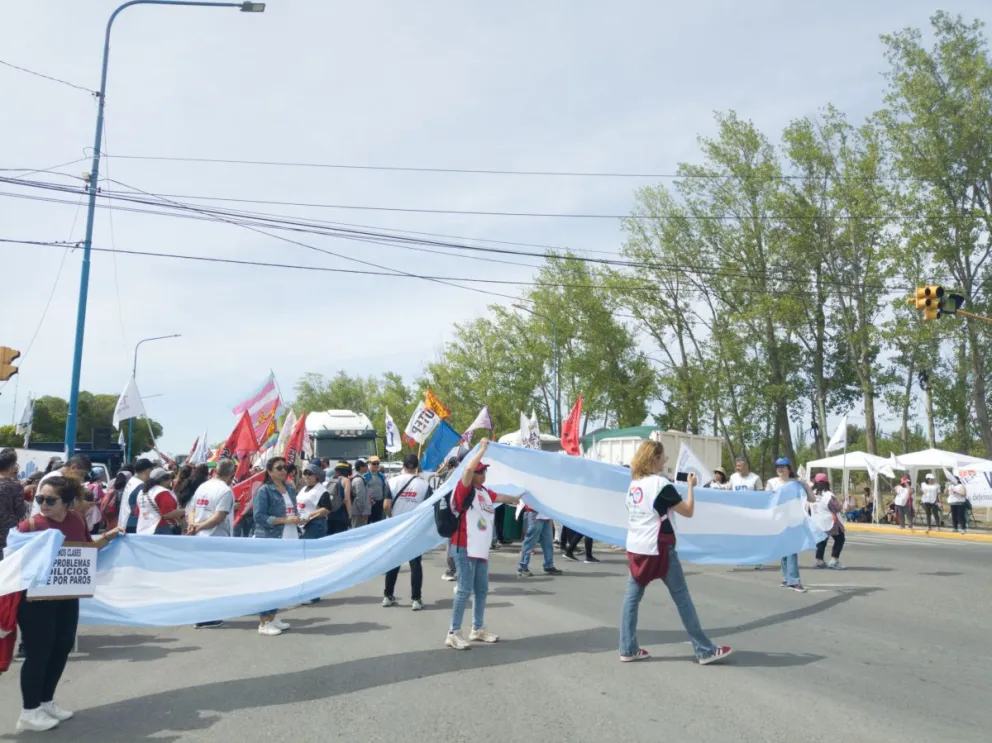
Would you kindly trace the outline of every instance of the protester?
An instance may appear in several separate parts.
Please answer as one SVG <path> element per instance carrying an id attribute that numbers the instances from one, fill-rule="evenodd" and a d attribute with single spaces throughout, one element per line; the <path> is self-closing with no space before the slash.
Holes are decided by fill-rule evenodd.
<path id="1" fill-rule="evenodd" d="M 766 486 L 766 490 L 775 492 L 791 481 L 799 482 L 806 494 L 807 500 L 812 499 L 808 485 L 804 482 L 795 478 L 790 461 L 787 457 L 781 457 L 775 460 L 776 477 L 769 480 Z M 801 582 L 798 560 L 798 554 L 792 554 L 781 558 L 782 586 L 800 593 L 806 593 L 807 589 Z"/>
<path id="2" fill-rule="evenodd" d="M 327 483 L 327 488 L 331 495 L 331 509 L 328 519 L 328 534 L 331 535 L 347 531 L 351 524 L 351 490 L 353 471 L 349 462 L 341 461 L 335 467 Z"/>
<path id="3" fill-rule="evenodd" d="M 910 530 L 914 530 L 913 517 L 913 490 L 910 478 L 904 475 L 899 486 L 895 487 L 895 496 L 894 503 L 898 518 L 899 528 L 904 530 L 906 521 L 908 518 Z"/>
<path id="4" fill-rule="evenodd" d="M 0 560 L 2 560 L 8 532 L 26 517 L 28 510 L 24 495 L 24 487 L 18 482 L 17 477 L 19 468 L 16 451 L 10 448 L 5 448 L 0 454 Z"/>
<path id="5" fill-rule="evenodd" d="M 355 464 L 355 474 L 351 479 L 351 512 L 350 523 L 352 529 L 368 524 L 372 509 L 372 502 L 365 476 L 369 471 L 369 466 L 364 460 L 358 459 Z"/>
<path id="6" fill-rule="evenodd" d="M 75 640 L 79 611 L 78 598 L 31 601 L 22 597 L 18 605 L 17 616 L 24 644 L 25 656 L 21 673 L 22 711 L 16 727 L 18 731 L 42 731 L 51 729 L 72 717 L 73 713 L 54 702 L 56 690 Z M 121 530 L 113 528 L 94 541 L 82 517 L 70 507 L 83 494 L 79 480 L 58 476 L 48 478 L 40 485 L 35 500 L 42 512 L 20 523 L 18 530 L 25 533 L 54 529 L 61 531 L 68 542 L 89 543 L 101 549 L 117 537 Z"/>
<path id="7" fill-rule="evenodd" d="M 132 469 L 134 474 L 125 487 L 119 502 L 118 524 L 123 525 L 127 533 L 136 533 L 138 521 L 138 513 L 137 498 L 147 481 L 154 466 L 150 460 L 142 458 L 135 461 Z"/>
<path id="8" fill-rule="evenodd" d="M 267 460 L 265 481 L 255 494 L 253 500 L 254 524 L 254 537 L 259 538 L 299 539 L 297 527 L 300 523 L 296 502 L 296 492 L 286 481 L 286 460 L 282 457 L 274 457 Z M 259 634 L 266 636 L 276 636 L 289 629 L 289 624 L 276 618 L 277 608 L 259 614 Z"/>
<path id="9" fill-rule="evenodd" d="M 387 484 L 385 476 L 381 470 L 381 462 L 378 456 L 374 455 L 368 459 L 369 469 L 364 476 L 371 505 L 371 510 L 368 523 L 376 523 L 384 518 L 384 501 L 387 491 Z"/>
<path id="10" fill-rule="evenodd" d="M 927 526 L 926 533 L 929 534 L 931 527 L 931 516 L 939 533 L 940 531 L 941 519 L 940 496 L 940 487 L 933 472 L 925 475 L 925 481 L 920 490 L 921 494 L 920 501 L 924 508 L 927 522 Z"/>
<path id="11" fill-rule="evenodd" d="M 233 533 L 232 515 L 234 508 L 234 498 L 231 486 L 237 466 L 232 459 L 222 458 L 217 462 L 214 473 L 214 477 L 201 484 L 194 493 L 187 508 L 190 514 L 187 527 L 187 534 L 192 536 L 207 537 L 231 537 Z M 194 623 L 194 629 L 221 627 L 224 623 L 221 619 Z M 195 470 L 187 484 L 196 477 Z"/>
<path id="12" fill-rule="evenodd" d="M 689 473 L 685 501 L 664 474 L 667 459 L 662 442 L 647 440 L 640 445 L 631 464 L 631 481 L 625 501 L 628 514 L 626 548 L 630 573 L 622 610 L 620 633 L 620 661 L 626 663 L 650 658 L 649 652 L 639 646 L 636 635 L 639 606 L 648 585 L 655 579 L 663 580 L 679 613 L 683 626 L 689 635 L 697 661 L 705 665 L 724 659 L 732 653 L 730 646 L 715 646 L 703 631 L 688 589 L 676 547 L 676 538 L 670 516 L 670 510 L 685 518 L 691 518 L 694 513 L 694 499 L 695 473 Z"/>
<path id="13" fill-rule="evenodd" d="M 73 479 L 80 483 L 84 482 L 92 467 L 91 459 L 83 454 L 76 454 L 63 464 L 61 458 L 53 458 L 48 465 L 53 468 L 41 478 L 38 489 L 48 479 L 61 476 Z M 36 515 L 40 513 L 40 508 L 36 502 L 32 508 L 31 515 Z"/>
<path id="14" fill-rule="evenodd" d="M 389 480 L 387 494 L 384 504 L 384 511 L 387 517 L 394 517 L 413 510 L 431 495 L 432 491 L 428 483 L 419 474 L 419 460 L 415 454 L 407 454 L 403 461 L 403 471 Z M 413 612 L 423 609 L 422 594 L 423 576 L 421 555 L 409 560 L 411 575 L 411 604 Z M 397 602 L 394 591 L 400 569 L 398 565 L 386 573 L 384 590 L 383 607 L 395 606 Z"/>
<path id="15" fill-rule="evenodd" d="M 303 475 L 303 485 L 296 498 L 298 512 L 301 521 L 302 539 L 318 539 L 327 535 L 328 525 L 327 518 L 331 510 L 331 497 L 321 479 L 322 470 L 312 464 L 304 466 Z"/>
<path id="16" fill-rule="evenodd" d="M 705 487 L 710 489 L 725 490 L 730 490 L 732 487 L 723 468 L 721 467 L 717 467 L 713 469 L 713 478 Z"/>
<path id="17" fill-rule="evenodd" d="M 470 649 L 470 641 L 497 642 L 500 637 L 485 630 L 484 617 L 489 581 L 488 564 L 494 515 L 494 503 L 517 504 L 518 498 L 497 494 L 485 487 L 487 465 L 481 463 L 488 446 L 488 439 L 483 439 L 474 455 L 467 460 L 460 480 L 456 485 L 451 498 L 452 507 L 459 515 L 458 527 L 452 539 L 457 569 L 457 584 L 452 611 L 452 619 L 444 645 L 457 650 Z M 469 595 L 473 595 L 473 623 L 468 642 L 462 635 L 461 626 Z"/>
<path id="18" fill-rule="evenodd" d="M 187 481 L 192 477 L 193 467 L 188 464 L 183 464 L 174 475 L 170 489 L 179 497 Z M 180 503 L 185 507 L 186 503 Z"/>
<path id="19" fill-rule="evenodd" d="M 442 576 L 442 580 L 449 581 L 456 581 L 456 566 L 451 541 L 449 538 L 446 542 L 446 568 Z M 439 479 L 435 490 L 449 478 L 457 468 L 460 463 L 460 459 L 456 456 L 451 456 L 438 472 Z"/>
<path id="20" fill-rule="evenodd" d="M 957 477 L 956 480 L 948 485 L 948 504 L 951 510 L 952 516 L 952 525 L 953 529 L 963 535 L 967 533 L 967 510 L 968 506 L 966 485 Z"/>
<path id="21" fill-rule="evenodd" d="M 118 523 L 121 498 L 124 490 L 131 477 L 131 473 L 125 470 L 120 470 L 115 477 L 110 486 L 105 492 L 103 500 L 100 505 L 101 511 L 103 515 L 105 529 L 114 528 Z"/>
<path id="22" fill-rule="evenodd" d="M 175 491 L 180 505 L 185 508 L 189 505 L 198 489 L 206 482 L 210 479 L 210 471 L 206 464 L 198 464 L 191 470 L 191 474 L 185 479 L 181 483 Z"/>
<path id="23" fill-rule="evenodd" d="M 569 538 L 565 539 L 566 532 L 563 527 L 562 536 L 562 553 L 565 558 L 575 562 L 579 559 L 573 554 L 580 541 L 584 541 L 585 556 L 584 561 L 587 564 L 594 564 L 601 561 L 593 555 L 592 551 L 593 539 L 573 530 L 569 529 L 567 533 Z"/>
<path id="24" fill-rule="evenodd" d="M 730 477 L 728 490 L 739 491 L 759 491 L 764 489 L 762 483 L 761 479 L 757 474 L 750 472 L 748 460 L 743 456 L 738 456 L 735 460 L 735 471 Z"/>
<path id="25" fill-rule="evenodd" d="M 177 535 L 182 533 L 179 523 L 185 510 L 180 507 L 175 494 L 166 486 L 172 483 L 172 474 L 166 468 L 158 467 L 152 470 L 137 497 L 138 513 L 137 534 Z"/>
<path id="26" fill-rule="evenodd" d="M 845 527 L 837 516 L 842 510 L 830 488 L 829 477 L 824 473 L 819 473 L 814 477 L 813 490 L 816 501 L 813 513 L 813 521 L 827 536 L 817 544 L 815 556 L 815 567 L 843 570 L 843 565 L 838 561 L 845 542 Z M 824 562 L 824 558 L 827 542 L 831 536 L 834 540 L 829 563 Z"/>
<path id="27" fill-rule="evenodd" d="M 87 473 L 83 494 L 83 499 L 74 503 L 74 507 L 83 517 L 91 533 L 97 533 L 103 521 L 103 517 L 100 505 L 103 501 L 105 496 L 105 491 L 102 486 L 103 478 L 103 472 L 94 469 Z"/>
<path id="28" fill-rule="evenodd" d="M 522 544 L 517 573 L 517 578 L 528 578 L 532 576 L 529 566 L 531 555 L 537 544 L 541 546 L 543 553 L 543 572 L 547 575 L 556 576 L 561 575 L 562 571 L 554 566 L 553 526 L 550 518 L 539 513 L 530 508 L 525 506 L 523 517 L 524 521 L 525 534 Z"/>

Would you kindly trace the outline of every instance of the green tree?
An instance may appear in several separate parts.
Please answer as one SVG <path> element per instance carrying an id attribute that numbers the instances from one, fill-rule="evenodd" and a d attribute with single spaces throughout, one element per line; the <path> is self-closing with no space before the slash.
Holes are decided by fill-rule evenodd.
<path id="1" fill-rule="evenodd" d="M 4 447 L 23 448 L 24 438 L 22 434 L 17 433 L 15 425 L 0 426 L 0 447 Z"/>
<path id="2" fill-rule="evenodd" d="M 91 443 L 103 433 L 115 445 L 120 432 L 113 427 L 113 414 L 119 395 L 99 394 L 83 391 L 79 397 L 77 434 L 76 443 Z M 68 403 L 65 399 L 52 396 L 39 397 L 35 402 L 31 440 L 37 442 L 64 442 Z M 162 436 L 163 428 L 158 422 L 150 419 L 133 420 L 132 449 L 135 453 L 147 451 L 153 446 L 152 436 L 149 432 L 149 424 L 156 440 Z M 126 431 L 127 423 L 122 421 L 121 426 Z"/>

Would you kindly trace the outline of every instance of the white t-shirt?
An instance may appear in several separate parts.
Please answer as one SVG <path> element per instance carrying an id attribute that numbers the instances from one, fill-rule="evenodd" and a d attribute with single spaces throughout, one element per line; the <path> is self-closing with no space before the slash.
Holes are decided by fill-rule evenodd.
<path id="1" fill-rule="evenodd" d="M 419 505 L 428 497 L 430 490 L 428 483 L 418 475 L 414 476 L 404 473 L 395 476 L 388 481 L 388 485 L 391 495 L 391 515 L 396 516 L 411 511 Z M 399 488 L 403 488 L 402 492 L 397 492 Z"/>
<path id="2" fill-rule="evenodd" d="M 296 515 L 295 503 L 287 491 L 282 494 L 285 508 L 285 516 L 290 517 Z M 282 539 L 299 539 L 298 526 L 294 524 L 285 524 Z"/>
<path id="3" fill-rule="evenodd" d="M 198 531 L 196 536 L 205 536 L 228 537 L 232 535 L 232 528 L 234 504 L 233 492 L 230 486 L 221 479 L 214 477 L 201 484 L 195 492 L 192 500 L 194 509 L 193 514 L 193 523 L 200 523 L 213 517 L 219 512 L 226 512 L 226 517 L 216 526 Z"/>
<path id="4" fill-rule="evenodd" d="M 939 485 L 935 484 L 925 483 L 920 486 L 921 494 L 921 503 L 937 503 L 940 490 Z"/>
<path id="5" fill-rule="evenodd" d="M 910 504 L 913 490 L 911 486 L 906 486 L 900 485 L 895 488 L 895 506 L 904 507 Z"/>
<path id="6" fill-rule="evenodd" d="M 966 495 L 967 493 L 966 486 L 962 484 L 954 484 L 948 486 L 948 504 L 955 505 L 965 504 L 966 500 Z"/>
<path id="7" fill-rule="evenodd" d="M 731 474 L 729 481 L 729 489 L 733 491 L 744 491 L 748 490 L 757 491 L 763 489 L 762 482 L 760 478 L 757 474 L 752 472 L 743 477 L 740 473 L 735 472 Z"/>

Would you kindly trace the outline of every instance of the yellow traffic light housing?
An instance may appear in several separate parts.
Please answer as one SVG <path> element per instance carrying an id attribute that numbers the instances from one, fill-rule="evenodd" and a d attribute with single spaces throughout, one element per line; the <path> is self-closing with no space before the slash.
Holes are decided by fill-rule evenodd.
<path id="1" fill-rule="evenodd" d="M 917 287 L 915 291 L 915 297 L 906 300 L 912 304 L 915 304 L 915 308 L 919 310 L 923 310 L 923 320 L 935 320 L 940 318 L 943 312 L 944 306 L 944 290 L 942 286 L 938 285 L 927 285 L 923 287 Z"/>
<path id="2" fill-rule="evenodd" d="M 7 347 L 0 347 L 0 381 L 6 381 L 18 373 L 17 367 L 13 366 L 12 362 L 19 358 L 21 355 L 20 351 Z"/>

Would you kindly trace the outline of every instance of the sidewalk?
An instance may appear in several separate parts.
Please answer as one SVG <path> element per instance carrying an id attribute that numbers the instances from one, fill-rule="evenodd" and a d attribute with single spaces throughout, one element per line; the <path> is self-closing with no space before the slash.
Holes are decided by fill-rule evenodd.
<path id="1" fill-rule="evenodd" d="M 928 535 L 925 528 L 901 529 L 895 525 L 869 524 L 848 522 L 844 522 L 844 526 L 847 531 L 854 533 L 858 532 L 906 536 L 910 537 L 915 536 L 959 541 L 992 543 L 992 533 L 984 532 L 974 532 L 970 531 L 964 535 L 952 531 L 946 527 L 941 531 L 932 530 Z"/>

